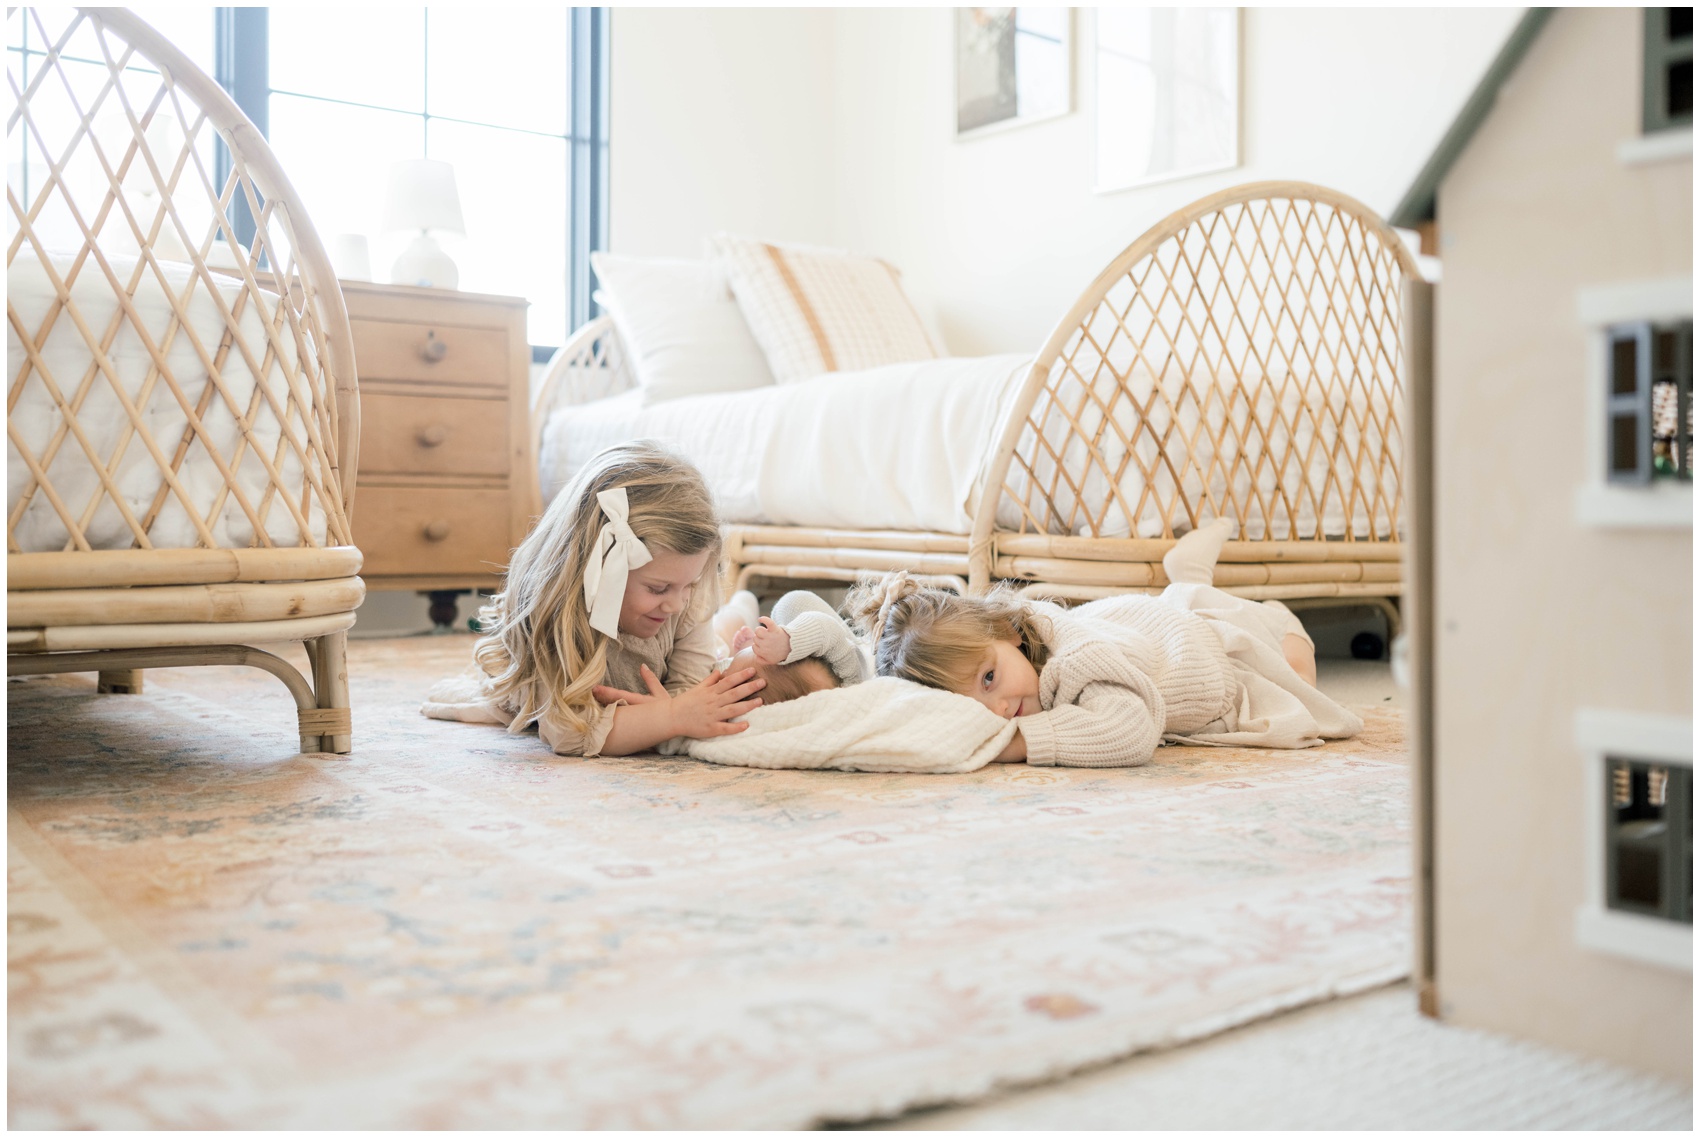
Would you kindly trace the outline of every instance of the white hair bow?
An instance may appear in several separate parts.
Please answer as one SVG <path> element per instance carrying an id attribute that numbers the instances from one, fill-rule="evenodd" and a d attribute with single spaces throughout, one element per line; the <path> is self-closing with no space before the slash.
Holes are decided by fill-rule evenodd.
<path id="1" fill-rule="evenodd" d="M 597 537 L 584 573 L 585 600 L 590 612 L 589 622 L 592 628 L 616 640 L 619 634 L 618 622 L 630 570 L 643 566 L 652 560 L 652 554 L 632 530 L 627 522 L 629 507 L 627 492 L 623 487 L 598 492 L 597 499 L 606 520 Z"/>

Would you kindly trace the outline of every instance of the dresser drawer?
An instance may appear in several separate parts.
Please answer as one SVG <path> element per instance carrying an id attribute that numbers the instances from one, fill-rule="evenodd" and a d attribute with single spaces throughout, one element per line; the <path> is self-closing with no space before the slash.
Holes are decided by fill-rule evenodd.
<path id="1" fill-rule="evenodd" d="M 510 470 L 508 408 L 506 400 L 423 395 L 361 394 L 361 446 L 358 465 L 361 473 L 452 474 L 506 477 Z"/>
<path id="2" fill-rule="evenodd" d="M 450 574 L 480 574 L 497 577 L 505 570 L 511 551 L 509 497 L 505 490 L 360 487 L 356 494 L 354 540 L 365 556 L 362 573 L 368 577 Z"/>
<path id="3" fill-rule="evenodd" d="M 505 390 L 510 383 L 508 334 L 502 329 L 450 324 L 413 323 L 365 319 L 350 319 L 357 369 L 360 380 L 400 380 L 481 385 Z"/>

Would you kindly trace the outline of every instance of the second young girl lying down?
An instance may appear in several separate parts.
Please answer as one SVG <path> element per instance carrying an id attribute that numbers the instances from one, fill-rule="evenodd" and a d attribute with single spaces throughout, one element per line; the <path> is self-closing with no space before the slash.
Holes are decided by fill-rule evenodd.
<path id="1" fill-rule="evenodd" d="M 1089 767 L 1138 765 L 1148 761 L 1161 742 L 1299 748 L 1359 733 L 1362 720 L 1315 688 L 1314 646 L 1291 611 L 1277 602 L 1253 602 L 1212 587 L 1213 568 L 1232 523 L 1218 518 L 1183 537 L 1163 561 L 1171 583 L 1161 595 L 1107 598 L 1069 609 L 1000 592 L 976 599 L 920 587 L 902 573 L 855 589 L 846 605 L 870 635 L 876 672 L 971 696 L 1004 718 L 1018 718 L 1018 732 L 997 761 Z"/>

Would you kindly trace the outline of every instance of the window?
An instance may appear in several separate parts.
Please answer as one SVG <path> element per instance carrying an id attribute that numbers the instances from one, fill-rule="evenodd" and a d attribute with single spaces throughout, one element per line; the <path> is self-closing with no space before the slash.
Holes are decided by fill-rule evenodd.
<path id="1" fill-rule="evenodd" d="M 1604 902 L 1608 909 L 1692 924 L 1692 789 L 1690 768 L 1607 756 L 1608 797 Z"/>
<path id="2" fill-rule="evenodd" d="M 452 164 L 467 232 L 438 238 L 457 265 L 462 290 L 522 296 L 529 300 L 529 339 L 536 345 L 557 345 L 590 314 L 588 252 L 605 244 L 606 95 L 606 10 L 551 7 L 346 7 L 219 8 L 219 79 L 266 134 L 329 248 L 343 234 L 367 237 L 373 278 L 383 280 L 409 235 L 382 231 L 382 213 L 391 164 L 423 156 Z"/>
<path id="3" fill-rule="evenodd" d="M 41 211 L 32 218 L 32 235 L 47 248 L 79 249 L 82 233 L 66 202 L 75 202 L 84 221 L 95 219 L 110 187 L 91 145 L 75 145 L 65 161 L 60 176 L 61 193 L 39 197 L 51 174 L 49 158 L 30 129 L 9 130 L 8 185 L 20 202 L 35 204 Z M 31 113 L 51 137 L 68 138 L 71 132 L 64 122 L 92 112 L 95 137 L 107 138 L 109 128 L 128 138 L 119 99 L 98 97 L 108 80 L 99 42 L 86 22 L 62 48 L 61 81 L 51 81 L 33 97 Z M 24 87 L 38 76 L 51 41 L 62 37 L 71 21 L 70 11 L 13 7 L 7 10 L 8 72 Z M 211 72 L 213 52 L 213 8 L 140 4 L 129 7 L 198 64 Z M 136 243 L 127 223 L 111 212 L 99 238 L 116 252 L 134 254 Z M 165 109 L 157 120 L 162 154 L 180 142 L 185 127 Z M 198 147 L 209 169 L 213 154 L 213 132 L 208 128 L 197 133 Z M 154 75 L 153 67 L 139 56 L 131 56 L 126 71 Z M 211 224 L 210 211 L 205 218 L 193 215 L 182 219 L 193 232 Z M 139 170 L 126 183 L 138 190 L 142 179 Z"/>
<path id="4" fill-rule="evenodd" d="M 1644 8 L 1643 133 L 1650 133 L 1683 127 L 1692 127 L 1693 7 Z"/>
<path id="5" fill-rule="evenodd" d="M 1691 717 L 1584 707 L 1576 710 L 1574 730 L 1585 773 L 1581 869 L 1583 899 L 1575 914 L 1575 938 L 1586 949 L 1681 971 L 1693 970 L 1692 882 L 1692 807 L 1693 725 Z"/>
<path id="6" fill-rule="evenodd" d="M 1607 478 L 1616 483 L 1641 483 L 1664 478 L 1693 479 L 1692 321 L 1614 325 L 1608 330 L 1610 354 L 1607 402 Z"/>

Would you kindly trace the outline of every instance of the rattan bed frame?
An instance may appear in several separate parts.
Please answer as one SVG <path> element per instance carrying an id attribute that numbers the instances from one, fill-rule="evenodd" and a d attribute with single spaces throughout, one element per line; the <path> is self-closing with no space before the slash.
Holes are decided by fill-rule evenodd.
<path id="1" fill-rule="evenodd" d="M 11 154 L 26 147 L 45 175 L 25 191 L 9 182 L 9 270 L 19 258 L 39 258 L 57 295 L 43 324 L 29 328 L 8 299 L 8 317 L 25 357 L 10 360 L 9 413 L 31 386 L 52 399 L 60 423 L 50 438 L 24 438 L 8 414 L 9 446 L 32 476 L 8 504 L 8 675 L 99 671 L 101 690 L 137 690 L 143 669 L 192 665 L 253 665 L 280 677 L 295 700 L 302 752 L 348 753 L 352 744 L 345 634 L 365 593 L 350 529 L 357 460 L 358 396 L 348 317 L 330 261 L 264 137 L 216 83 L 146 23 L 122 9 L 15 9 L 35 46 L 26 70 L 7 52 L 14 104 L 7 126 Z M 90 390 L 113 390 L 128 417 L 114 450 L 97 447 L 77 421 Z M 122 458 L 144 449 L 163 479 L 150 510 L 131 510 L 113 478 Z M 61 550 L 24 551 L 15 532 L 27 506 L 45 498 L 69 536 Z M 46 210 L 68 210 L 82 239 L 66 273 L 55 271 L 35 227 Z M 80 374 L 55 374 L 40 350 L 57 321 L 71 321 L 89 348 L 90 363 Z M 59 490 L 48 471 L 61 448 L 81 447 L 101 485 L 86 502 Z M 212 511 L 196 505 L 183 482 L 185 456 L 198 440 L 225 482 Z M 153 360 L 141 388 L 126 392 L 105 352 L 128 326 Z M 152 527 L 171 498 L 180 503 L 198 536 L 195 548 L 155 548 Z M 251 548 L 218 548 L 212 520 L 233 501 L 258 535 Z M 78 279 L 104 282 L 119 306 L 109 322 L 84 317 L 70 290 Z M 128 549 L 91 548 L 87 530 L 97 510 L 116 506 L 130 535 Z M 170 437 L 152 437 L 144 410 L 159 392 L 170 392 L 188 425 Z M 161 286 L 172 308 L 165 335 L 153 335 L 134 302 L 144 281 Z M 220 379 L 228 361 L 241 358 L 252 375 L 275 377 L 244 401 Z M 220 454 L 204 418 L 224 407 L 238 424 L 234 453 Z M 187 314 L 191 300 L 217 305 L 225 330 L 205 343 Z M 120 272 L 101 245 L 117 229 L 141 249 L 134 271 Z M 187 337 L 203 365 L 194 375 L 171 374 L 165 348 Z M 257 644 L 304 643 L 312 677 Z M 73 160 L 98 172 L 94 197 L 68 189 Z M 204 144 L 215 131 L 230 158 L 227 178 L 209 169 Z M 173 287 L 159 263 L 188 253 L 189 285 Z M 262 492 L 235 475 L 245 454 L 271 479 Z M 174 120 L 179 142 L 161 154 L 158 116 Z M 255 222 L 252 241 L 239 239 L 231 217 L 244 207 Z M 255 311 L 269 316 L 258 343 L 241 326 Z M 268 537 L 268 524 L 295 527 L 296 545 Z M 276 447 L 261 446 L 259 426 L 279 431 Z M 300 464 L 298 479 L 283 474 L 286 464 Z M 322 537 L 307 519 L 323 517 Z"/>
<path id="2" fill-rule="evenodd" d="M 976 593 L 998 580 L 1015 581 L 1026 594 L 1068 601 L 1159 590 L 1167 583 L 1160 560 L 1179 532 L 1217 515 L 1260 526 L 1266 538 L 1228 542 L 1216 581 L 1233 594 L 1305 604 L 1352 603 L 1379 606 L 1397 632 L 1400 579 L 1403 282 L 1416 276 L 1415 260 L 1391 228 L 1360 202 L 1320 186 L 1262 181 L 1215 193 L 1160 221 L 1111 262 L 1061 319 L 1037 355 L 1019 396 L 1001 427 L 969 535 L 733 524 L 726 529 L 727 585 L 741 588 L 761 580 L 843 582 L 871 571 L 906 569 Z M 584 325 L 555 357 L 533 404 L 538 435 L 552 410 L 618 392 L 634 383 L 613 324 L 605 316 Z M 1305 473 L 1297 489 L 1236 495 L 1230 488 L 1236 462 L 1250 473 L 1296 466 Z M 1240 411 L 1243 424 L 1226 414 L 1211 435 L 1201 419 L 1191 434 L 1179 426 L 1179 409 L 1188 402 Z M 1367 515 L 1367 532 L 1325 535 L 1322 503 Z M 1177 392 L 1158 384 L 1142 406 L 1127 380 L 1136 365 L 1154 376 L 1184 376 Z M 1126 502 L 1119 489 L 1129 461 L 1140 462 L 1144 497 Z M 1135 520 L 1153 507 L 1162 515 L 1162 534 L 1138 539 Z M 1127 457 L 1110 463 L 1103 434 L 1136 424 L 1113 451 Z M 1136 454 L 1142 431 L 1158 446 L 1148 464 Z M 1259 457 L 1251 464 L 1244 444 L 1255 432 Z M 1303 395 L 1315 411 L 1294 409 Z M 1305 432 L 1295 420 L 1314 414 Z M 1264 417 L 1247 414 L 1263 401 Z"/>

